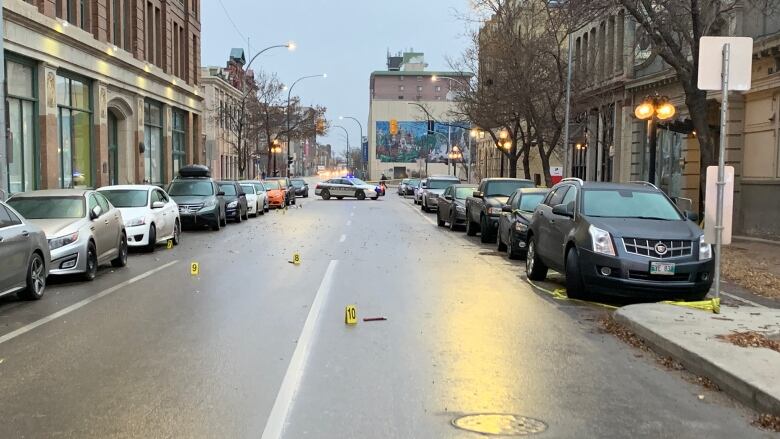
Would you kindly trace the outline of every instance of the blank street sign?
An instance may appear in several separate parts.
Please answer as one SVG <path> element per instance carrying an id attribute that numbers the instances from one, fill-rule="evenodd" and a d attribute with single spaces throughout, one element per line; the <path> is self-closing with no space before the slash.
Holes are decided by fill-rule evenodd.
<path id="1" fill-rule="evenodd" d="M 724 44 L 730 44 L 729 79 L 728 89 L 732 91 L 742 91 L 749 90 L 751 86 L 751 78 L 753 43 L 752 38 L 744 37 L 701 37 L 700 42 L 698 85 L 699 90 L 722 90 L 722 68 L 723 58 L 722 53 Z"/>

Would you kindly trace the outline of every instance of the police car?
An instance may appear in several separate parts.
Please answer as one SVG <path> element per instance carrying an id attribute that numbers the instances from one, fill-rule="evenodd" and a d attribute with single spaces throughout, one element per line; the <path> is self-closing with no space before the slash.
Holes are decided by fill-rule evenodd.
<path id="1" fill-rule="evenodd" d="M 380 195 L 380 191 L 378 187 L 367 183 L 357 178 L 351 177 L 342 177 L 340 178 L 333 178 L 317 184 L 315 190 L 315 195 L 319 196 L 324 200 L 328 200 L 332 197 L 342 199 L 346 197 L 355 198 L 362 200 L 369 197 L 373 200 L 377 200 Z"/>

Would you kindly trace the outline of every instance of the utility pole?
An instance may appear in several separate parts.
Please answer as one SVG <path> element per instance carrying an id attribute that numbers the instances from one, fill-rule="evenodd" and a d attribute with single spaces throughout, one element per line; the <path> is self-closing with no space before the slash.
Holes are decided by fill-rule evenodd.
<path id="1" fill-rule="evenodd" d="M 8 168 L 7 155 L 7 147 L 8 133 L 6 123 L 6 102 L 5 91 L 6 87 L 4 49 L 4 41 L 1 35 L 4 35 L 3 14 L 3 8 L 0 4 L 0 200 L 4 200 L 8 196 L 9 190 L 8 184 L 9 178 L 7 172 Z"/>

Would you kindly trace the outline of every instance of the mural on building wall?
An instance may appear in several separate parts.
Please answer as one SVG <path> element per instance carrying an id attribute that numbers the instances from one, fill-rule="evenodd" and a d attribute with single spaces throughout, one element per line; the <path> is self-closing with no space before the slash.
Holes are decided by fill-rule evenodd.
<path id="1" fill-rule="evenodd" d="M 427 158 L 428 163 L 446 163 L 448 159 L 448 153 L 452 146 L 458 146 L 463 155 L 463 160 L 469 161 L 468 155 L 469 133 L 466 129 L 441 123 L 434 123 L 434 134 L 428 133 L 428 121 L 397 121 L 397 132 L 394 136 L 390 131 L 390 121 L 376 121 L 376 158 L 382 162 L 389 163 L 414 163 L 418 160 Z M 467 124 L 453 124 L 465 126 Z"/>

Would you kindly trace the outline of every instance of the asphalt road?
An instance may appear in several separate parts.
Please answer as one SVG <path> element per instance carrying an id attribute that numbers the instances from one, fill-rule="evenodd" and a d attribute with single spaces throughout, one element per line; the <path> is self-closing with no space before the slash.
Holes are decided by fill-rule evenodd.
<path id="1" fill-rule="evenodd" d="M 593 305 L 556 300 L 531 288 L 525 281 L 522 262 L 511 262 L 464 234 L 436 228 L 432 215 L 424 215 L 410 202 L 391 193 L 378 201 L 298 199 L 300 207 L 270 214 L 215 232 L 187 232 L 180 247 L 151 254 L 132 254 L 127 269 L 103 268 L 95 282 L 58 281 L 50 285 L 43 300 L 33 303 L 0 298 L 0 438 L 65 438 L 475 438 L 483 436 L 454 428 L 452 419 L 469 414 L 497 413 L 516 414 L 542 421 L 548 428 L 537 437 L 564 438 L 727 438 L 774 437 L 749 425 L 754 414 L 721 395 L 685 381 L 596 327 L 593 319 L 608 311 Z M 344 325 L 344 306 L 357 305 L 358 325 Z M 190 275 L 190 262 L 200 263 L 200 276 Z M 299 267 L 289 263 L 295 251 L 302 255 Z M 387 317 L 386 321 L 364 322 L 365 317 Z"/>

